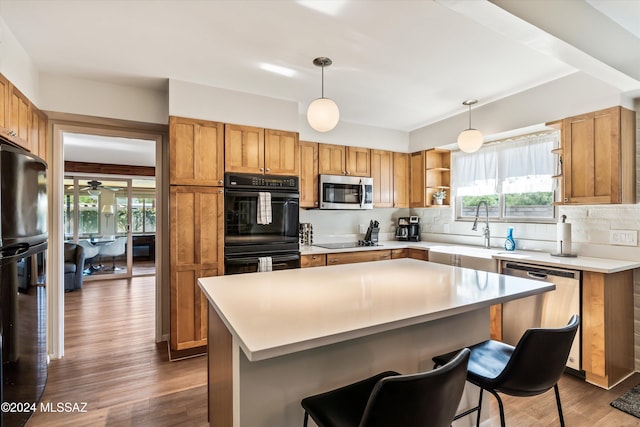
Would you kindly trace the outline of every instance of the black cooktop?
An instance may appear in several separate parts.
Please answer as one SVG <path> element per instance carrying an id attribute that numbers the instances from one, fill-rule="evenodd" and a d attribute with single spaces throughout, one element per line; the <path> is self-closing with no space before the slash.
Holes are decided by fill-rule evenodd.
<path id="1" fill-rule="evenodd" d="M 328 249 L 335 249 L 352 248 L 359 247 L 378 246 L 382 246 L 376 242 L 360 240 L 361 241 L 353 242 L 329 243 L 325 243 L 319 244 L 317 243 L 313 245 L 316 246 Z"/>

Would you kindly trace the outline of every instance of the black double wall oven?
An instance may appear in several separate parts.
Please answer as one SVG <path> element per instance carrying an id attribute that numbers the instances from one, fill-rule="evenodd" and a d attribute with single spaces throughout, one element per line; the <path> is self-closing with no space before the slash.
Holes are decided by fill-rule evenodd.
<path id="1" fill-rule="evenodd" d="M 300 267 L 299 240 L 299 178 L 295 176 L 280 176 L 225 173 L 224 228 L 225 275 L 263 271 L 264 261 L 268 260 L 268 270 L 279 270 Z"/>

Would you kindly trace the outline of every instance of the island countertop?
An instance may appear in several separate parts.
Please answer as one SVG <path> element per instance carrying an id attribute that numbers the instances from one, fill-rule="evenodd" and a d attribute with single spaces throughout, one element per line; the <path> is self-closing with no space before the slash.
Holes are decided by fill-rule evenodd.
<path id="1" fill-rule="evenodd" d="M 555 289 L 553 284 L 410 259 L 391 260 L 302 269 L 201 278 L 199 284 L 211 305 L 250 361 L 262 360 L 444 318 Z"/>

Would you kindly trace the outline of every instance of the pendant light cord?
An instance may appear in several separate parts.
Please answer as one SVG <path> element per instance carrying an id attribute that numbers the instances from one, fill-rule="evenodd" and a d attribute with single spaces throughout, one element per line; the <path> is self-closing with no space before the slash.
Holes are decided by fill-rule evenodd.
<path id="1" fill-rule="evenodd" d="M 324 98 L 324 63 L 321 68 L 322 68 L 322 75 L 321 92 L 321 98 Z"/>

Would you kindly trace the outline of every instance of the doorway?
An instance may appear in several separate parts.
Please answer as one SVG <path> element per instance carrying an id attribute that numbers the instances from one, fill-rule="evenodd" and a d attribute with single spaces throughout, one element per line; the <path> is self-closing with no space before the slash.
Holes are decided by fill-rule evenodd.
<path id="1" fill-rule="evenodd" d="M 48 267 L 51 284 L 48 302 L 49 323 L 48 336 L 51 357 L 55 360 L 64 356 L 64 331 L 65 295 L 62 285 L 64 242 L 69 240 L 92 240 L 87 231 L 84 239 L 79 230 L 74 230 L 81 219 L 74 219 L 76 209 L 80 216 L 80 195 L 87 196 L 93 188 L 89 181 L 97 181 L 101 184 L 92 183 L 100 193 L 97 199 L 88 200 L 95 223 L 94 247 L 97 238 L 126 237 L 125 254 L 113 255 L 99 251 L 95 263 L 107 267 L 101 271 L 102 277 L 90 275 L 82 277 L 90 281 L 99 278 L 116 278 L 129 280 L 136 275 L 144 274 L 155 278 L 155 342 L 168 340 L 168 286 L 164 286 L 164 278 L 168 273 L 164 260 L 166 250 L 162 242 L 169 229 L 165 223 L 169 209 L 165 206 L 164 173 L 163 166 L 167 152 L 166 126 L 150 125 L 113 120 L 84 121 L 85 117 L 78 117 L 83 121 L 71 122 L 62 119 L 52 122 L 52 137 L 49 154 L 50 204 L 55 207 L 51 209 L 49 240 L 50 260 Z M 155 207 L 157 227 L 153 241 L 149 242 L 149 220 L 136 232 L 136 210 L 139 204 L 144 212 Z M 152 268 L 144 272 L 137 271 L 138 259 Z M 69 212 L 63 209 L 69 195 Z M 68 228 L 64 221 L 71 217 L 72 221 Z M 144 185 L 137 183 L 138 179 L 146 181 Z M 109 185 L 112 189 L 99 188 Z"/>
<path id="2" fill-rule="evenodd" d="M 83 269 L 83 280 L 89 281 L 97 278 L 101 280 L 126 278 L 155 274 L 157 209 L 155 178 L 119 178 L 112 176 L 96 176 L 66 175 L 64 181 L 63 213 L 65 241 L 79 244 L 84 248 L 85 262 Z"/>

